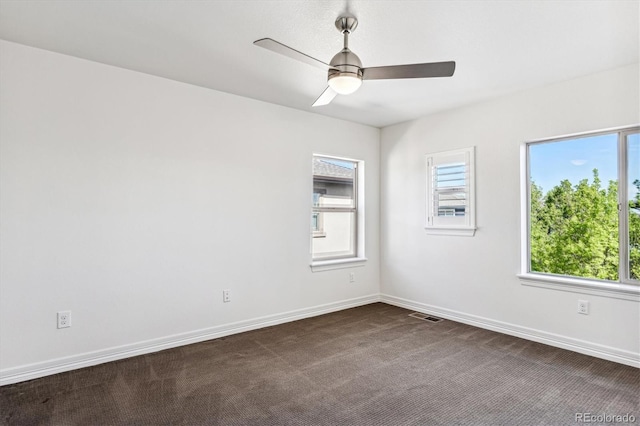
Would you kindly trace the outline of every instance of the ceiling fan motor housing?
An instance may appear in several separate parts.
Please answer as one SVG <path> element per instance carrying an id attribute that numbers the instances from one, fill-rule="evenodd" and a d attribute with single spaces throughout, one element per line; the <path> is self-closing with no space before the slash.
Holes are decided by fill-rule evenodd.
<path id="1" fill-rule="evenodd" d="M 347 48 L 345 48 L 333 57 L 330 63 L 331 67 L 328 72 L 328 76 L 329 80 L 340 75 L 345 76 L 345 75 L 354 76 L 362 80 L 362 63 L 358 56 Z"/>

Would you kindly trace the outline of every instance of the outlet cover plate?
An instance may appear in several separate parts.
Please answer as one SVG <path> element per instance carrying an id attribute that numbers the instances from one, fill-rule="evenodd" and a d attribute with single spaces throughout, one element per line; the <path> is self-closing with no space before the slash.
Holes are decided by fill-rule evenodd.
<path id="1" fill-rule="evenodd" d="M 61 311 L 57 312 L 57 327 L 58 329 L 71 327 L 71 311 Z"/>
<path id="2" fill-rule="evenodd" d="M 578 313 L 581 314 L 588 315 L 589 313 L 589 302 L 585 300 L 578 300 Z"/>

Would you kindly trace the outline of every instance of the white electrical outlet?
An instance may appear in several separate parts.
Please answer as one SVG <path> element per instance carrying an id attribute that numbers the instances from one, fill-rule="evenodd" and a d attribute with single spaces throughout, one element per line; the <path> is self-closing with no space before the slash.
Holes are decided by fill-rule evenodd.
<path id="1" fill-rule="evenodd" d="M 355 274 L 354 272 L 350 272 L 349 275 L 349 282 L 351 283 L 355 282 Z"/>
<path id="2" fill-rule="evenodd" d="M 61 312 L 57 312 L 57 327 L 58 329 L 71 327 L 71 311 L 59 311 Z"/>
<path id="3" fill-rule="evenodd" d="M 226 303 L 231 301 L 230 292 L 230 290 L 226 289 L 228 290 L 223 290 L 223 302 Z"/>
<path id="4" fill-rule="evenodd" d="M 589 302 L 585 300 L 578 300 L 578 313 L 586 315 L 590 314 L 589 313 Z"/>

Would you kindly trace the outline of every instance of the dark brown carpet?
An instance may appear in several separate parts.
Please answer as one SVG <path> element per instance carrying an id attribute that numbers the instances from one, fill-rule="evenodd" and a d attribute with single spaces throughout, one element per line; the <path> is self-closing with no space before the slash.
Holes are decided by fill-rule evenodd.
<path id="1" fill-rule="evenodd" d="M 432 323 L 407 316 L 409 311 L 380 303 L 370 305 L 223 338 L 56 375 L 0 388 L 0 423 L 8 425 L 161 425 L 166 424 L 277 425 L 574 425 L 576 413 L 615 415 L 633 414 L 640 423 L 640 370 L 634 368 L 449 321 Z"/>

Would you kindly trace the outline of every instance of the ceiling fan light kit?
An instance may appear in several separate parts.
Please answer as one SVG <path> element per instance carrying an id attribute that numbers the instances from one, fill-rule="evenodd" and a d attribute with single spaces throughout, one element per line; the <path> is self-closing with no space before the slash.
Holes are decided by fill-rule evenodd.
<path id="1" fill-rule="evenodd" d="M 356 18 L 351 16 L 341 16 L 335 22 L 336 28 L 343 34 L 344 42 L 343 49 L 334 56 L 328 65 L 323 62 L 269 38 L 257 40 L 254 44 L 272 51 L 309 64 L 328 70 L 328 86 L 315 102 L 313 106 L 327 105 L 338 94 L 345 95 L 352 94 L 360 88 L 363 80 L 444 77 L 451 77 L 455 70 L 455 62 L 451 61 L 446 62 L 413 64 L 367 68 L 363 68 L 359 57 L 348 48 L 348 37 L 356 29 L 358 22 Z"/>
<path id="2" fill-rule="evenodd" d="M 346 95 L 351 94 L 358 90 L 362 83 L 361 77 L 356 74 L 350 73 L 338 73 L 329 76 L 328 84 L 337 94 Z"/>

